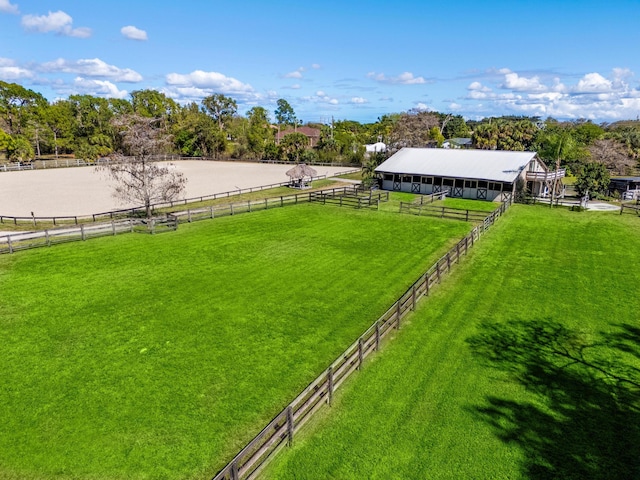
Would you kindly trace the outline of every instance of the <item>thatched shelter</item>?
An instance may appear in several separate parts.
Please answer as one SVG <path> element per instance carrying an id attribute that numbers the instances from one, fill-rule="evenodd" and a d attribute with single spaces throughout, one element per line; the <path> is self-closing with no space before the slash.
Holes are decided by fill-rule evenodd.
<path id="1" fill-rule="evenodd" d="M 301 163 L 286 172 L 286 175 L 290 177 L 291 182 L 291 186 L 295 188 L 305 188 L 307 185 L 307 181 L 311 181 L 313 177 L 317 176 L 317 171 L 303 163 Z"/>

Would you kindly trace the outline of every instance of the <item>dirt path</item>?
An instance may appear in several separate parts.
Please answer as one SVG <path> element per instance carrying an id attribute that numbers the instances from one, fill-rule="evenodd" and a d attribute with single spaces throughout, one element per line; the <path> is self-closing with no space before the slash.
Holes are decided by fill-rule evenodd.
<path id="1" fill-rule="evenodd" d="M 40 217 L 47 216 L 88 215 L 137 205 L 120 204 L 112 195 L 113 186 L 103 173 L 96 172 L 95 167 L 75 167 L 0 173 L 0 214 L 8 216 L 31 216 L 31 212 Z M 287 181 L 286 171 L 290 169 L 292 165 L 282 165 L 236 162 L 180 161 L 174 164 L 176 169 L 184 173 L 188 180 L 185 198 L 214 194 L 244 188 L 273 184 Z M 319 175 L 329 176 L 353 169 L 348 167 L 314 167 Z"/>

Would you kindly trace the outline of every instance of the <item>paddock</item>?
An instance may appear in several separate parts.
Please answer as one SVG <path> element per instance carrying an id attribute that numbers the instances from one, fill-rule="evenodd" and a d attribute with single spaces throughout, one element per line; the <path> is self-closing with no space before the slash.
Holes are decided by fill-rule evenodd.
<path id="1" fill-rule="evenodd" d="M 54 169 L 7 172 L 0 172 L 0 214 L 10 216 L 41 216 L 89 215 L 95 213 L 136 206 L 135 204 L 122 203 L 113 197 L 113 185 L 104 172 L 97 171 L 96 167 L 72 167 Z M 285 172 L 292 167 L 286 164 L 270 164 L 239 162 L 217 162 L 182 160 L 174 163 L 175 169 L 183 173 L 188 180 L 184 197 L 187 198 L 240 189 L 287 182 L 288 178 Z M 317 167 L 318 176 L 334 175 L 353 169 L 349 167 L 326 167 Z"/>

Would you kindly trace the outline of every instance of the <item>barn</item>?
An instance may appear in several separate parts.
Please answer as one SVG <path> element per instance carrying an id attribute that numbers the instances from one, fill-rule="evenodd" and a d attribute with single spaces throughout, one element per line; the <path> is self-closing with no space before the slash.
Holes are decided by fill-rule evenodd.
<path id="1" fill-rule="evenodd" d="M 535 196 L 549 196 L 555 182 L 557 195 L 561 196 L 563 191 L 562 178 L 565 174 L 564 170 L 550 171 L 534 152 L 462 149 L 412 148 L 403 148 L 380 165 L 375 170 L 381 189 L 426 194 L 448 191 L 448 196 L 464 198 L 501 201 L 509 198 L 515 193 L 518 184 L 526 185 L 530 193 Z"/>

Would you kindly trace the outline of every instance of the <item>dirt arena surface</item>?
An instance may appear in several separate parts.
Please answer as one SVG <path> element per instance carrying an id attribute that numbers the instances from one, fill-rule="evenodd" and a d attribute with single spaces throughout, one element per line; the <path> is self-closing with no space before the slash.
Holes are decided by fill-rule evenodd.
<path id="1" fill-rule="evenodd" d="M 30 216 L 32 211 L 37 217 L 52 216 L 80 216 L 109 211 L 138 205 L 122 204 L 112 196 L 113 185 L 104 172 L 98 172 L 95 167 L 71 167 L 63 168 L 0 173 L 0 215 L 21 217 Z M 289 181 L 285 171 L 292 169 L 292 165 L 283 165 L 236 162 L 184 161 L 180 161 L 173 164 L 177 170 L 184 173 L 188 180 L 184 197 L 188 198 L 219 193 L 245 188 L 274 184 Z M 333 175 L 353 169 L 348 167 L 313 167 L 321 175 Z"/>

